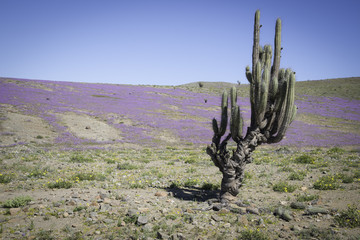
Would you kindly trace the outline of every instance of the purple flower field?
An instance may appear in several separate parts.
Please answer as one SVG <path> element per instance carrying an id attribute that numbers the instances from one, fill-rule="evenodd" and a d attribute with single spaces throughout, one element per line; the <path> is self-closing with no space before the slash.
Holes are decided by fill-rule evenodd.
<path id="1" fill-rule="evenodd" d="M 211 143 L 212 134 L 211 119 L 220 117 L 220 96 L 213 94 L 198 93 L 175 87 L 160 87 L 121 85 L 46 81 L 0 78 L 0 106 L 4 109 L 12 105 L 19 113 L 41 117 L 57 135 L 53 143 L 76 146 L 91 144 L 128 143 L 151 147 L 160 145 L 179 144 L 205 145 Z M 321 147 L 326 146 L 360 145 L 360 101 L 331 97 L 318 97 L 303 95 L 297 97 L 298 114 L 296 119 L 289 128 L 285 139 L 278 145 L 288 145 L 300 147 L 315 146 Z M 92 118 L 107 124 L 120 134 L 121 138 L 108 140 L 95 140 L 78 136 L 72 132 L 67 124 L 61 119 L 61 115 L 70 113 L 89 116 Z M 245 122 L 249 124 L 250 112 L 249 99 L 240 97 L 238 100 Z M 7 116 L 0 116 L 0 123 L 5 120 Z M 1 135 L 9 134 L 1 129 Z M 24 142 L 18 142 L 17 144 L 24 144 Z M 0 146 L 5 147 L 0 141 Z"/>

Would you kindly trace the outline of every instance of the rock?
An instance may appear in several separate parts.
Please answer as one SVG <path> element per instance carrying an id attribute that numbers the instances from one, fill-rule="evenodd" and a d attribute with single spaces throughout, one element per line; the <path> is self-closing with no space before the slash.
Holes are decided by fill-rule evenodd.
<path id="1" fill-rule="evenodd" d="M 225 228 L 230 228 L 231 226 L 231 224 L 229 223 L 227 223 L 225 224 L 224 225 Z"/>
<path id="2" fill-rule="evenodd" d="M 103 201 L 104 204 L 111 204 L 112 202 L 110 198 L 104 198 Z"/>
<path id="3" fill-rule="evenodd" d="M 328 210 L 320 207 L 315 207 L 311 206 L 308 208 L 307 209 L 305 214 L 308 215 L 324 214 L 328 214 Z"/>
<path id="4" fill-rule="evenodd" d="M 303 190 L 303 192 L 307 191 L 308 188 L 305 186 L 304 186 L 300 188 L 302 192 Z"/>
<path id="5" fill-rule="evenodd" d="M 104 219 L 103 222 L 107 224 L 112 224 L 114 221 L 111 219 Z"/>
<path id="6" fill-rule="evenodd" d="M 156 191 L 155 196 L 160 197 L 164 197 L 168 196 L 168 193 L 166 192 L 157 192 Z"/>
<path id="7" fill-rule="evenodd" d="M 148 223 L 148 217 L 143 215 L 140 215 L 137 219 L 137 225 L 144 225 Z"/>
<path id="8" fill-rule="evenodd" d="M 69 213 L 65 212 L 63 214 L 64 219 L 65 218 L 69 217 Z"/>
<path id="9" fill-rule="evenodd" d="M 298 232 L 302 230 L 301 229 L 299 226 L 295 225 L 294 225 L 290 227 L 290 230 Z"/>
<path id="10" fill-rule="evenodd" d="M 214 205 L 213 206 L 213 210 L 215 211 L 219 211 L 223 208 L 222 204 L 216 204 Z"/>
<path id="11" fill-rule="evenodd" d="M 251 214 L 260 215 L 259 209 L 251 207 L 247 207 L 246 210 L 246 212 Z"/>
<path id="12" fill-rule="evenodd" d="M 157 232 L 157 239 L 169 239 L 169 236 L 164 233 L 160 232 Z"/>
<path id="13" fill-rule="evenodd" d="M 289 221 L 293 219 L 292 215 L 291 217 L 291 212 L 281 207 L 278 207 L 276 210 L 275 208 L 274 215 L 277 216 L 282 219 L 286 221 Z"/>
<path id="14" fill-rule="evenodd" d="M 239 224 L 243 226 L 247 226 L 249 223 L 246 216 L 244 215 L 240 216 L 239 215 L 238 220 Z"/>
<path id="15" fill-rule="evenodd" d="M 306 204 L 305 204 L 301 202 L 292 202 L 290 206 L 291 208 L 296 209 L 305 209 L 306 208 Z"/>
<path id="16" fill-rule="evenodd" d="M 131 217 L 136 216 L 137 216 L 141 213 L 136 209 L 129 209 L 126 215 Z"/>
<path id="17" fill-rule="evenodd" d="M 21 211 L 21 209 L 19 208 L 10 208 L 9 213 L 10 211 L 10 215 L 13 215 L 11 216 L 15 215 Z"/>
<path id="18" fill-rule="evenodd" d="M 220 217 L 216 215 L 212 215 L 211 218 L 212 219 L 217 222 L 220 222 L 221 221 Z"/>

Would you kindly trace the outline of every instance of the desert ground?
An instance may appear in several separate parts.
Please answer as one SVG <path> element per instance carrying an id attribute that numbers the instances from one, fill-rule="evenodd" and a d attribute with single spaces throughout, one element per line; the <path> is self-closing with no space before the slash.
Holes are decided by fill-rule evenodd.
<path id="1" fill-rule="evenodd" d="M 253 154 L 253 162 L 247 166 L 244 185 L 234 202 L 225 206 L 219 202 L 221 174 L 205 151 L 212 138 L 211 119 L 220 117 L 220 93 L 234 84 L 226 83 L 196 83 L 179 86 L 142 86 L 76 83 L 4 78 L 0 78 L 0 233 L 1 239 L 360 239 L 360 109 L 360 78 L 336 79 L 296 83 L 296 93 L 297 117 L 290 127 L 284 140 L 277 144 L 259 146 Z M 237 85 L 242 114 L 248 125 L 250 110 L 248 96 L 248 85 Z"/>

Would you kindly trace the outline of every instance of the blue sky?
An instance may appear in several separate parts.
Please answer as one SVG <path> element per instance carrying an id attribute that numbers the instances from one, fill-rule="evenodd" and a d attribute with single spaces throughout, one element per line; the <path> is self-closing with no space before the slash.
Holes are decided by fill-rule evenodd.
<path id="1" fill-rule="evenodd" d="M 206 0 L 56 0 L 0 0 L 0 76 L 48 80 L 100 83 L 176 85 L 198 81 L 219 81 L 247 83 L 245 76 L 245 67 L 251 64 L 252 38 L 254 13 L 259 8 L 261 12 L 261 44 L 273 44 L 275 21 L 279 16 L 282 20 L 282 57 L 281 68 L 291 67 L 297 74 L 297 81 L 360 76 L 360 26 L 360 1 L 356 0 L 329 1 L 319 0 L 286 1 Z"/>

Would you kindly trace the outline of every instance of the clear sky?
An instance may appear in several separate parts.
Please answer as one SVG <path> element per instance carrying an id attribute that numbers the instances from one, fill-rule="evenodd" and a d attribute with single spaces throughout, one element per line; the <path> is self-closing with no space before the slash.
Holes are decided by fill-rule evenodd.
<path id="1" fill-rule="evenodd" d="M 282 20 L 282 68 L 290 67 L 295 71 L 298 81 L 360 76 L 360 0 L 293 0 L 265 0 L 261 1 L 251 0 L 100 0 L 0 0 L 0 76 L 48 80 L 100 83 L 176 85 L 198 81 L 221 81 L 246 83 L 245 67 L 251 64 L 252 41 L 254 13 L 259 8 L 261 12 L 261 44 L 273 44 L 275 21 L 279 16 Z"/>

